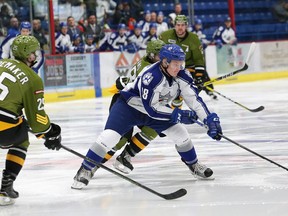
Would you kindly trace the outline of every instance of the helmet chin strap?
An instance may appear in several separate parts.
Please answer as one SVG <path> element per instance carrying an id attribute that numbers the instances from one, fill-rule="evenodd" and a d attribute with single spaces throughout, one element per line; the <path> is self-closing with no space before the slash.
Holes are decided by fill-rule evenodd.
<path id="1" fill-rule="evenodd" d="M 160 66 L 163 72 L 164 73 L 168 76 L 170 77 L 172 76 L 168 73 L 167 69 L 169 65 L 168 61 L 166 60 L 168 59 L 164 59 L 163 61 L 162 59 L 162 62 Z"/>

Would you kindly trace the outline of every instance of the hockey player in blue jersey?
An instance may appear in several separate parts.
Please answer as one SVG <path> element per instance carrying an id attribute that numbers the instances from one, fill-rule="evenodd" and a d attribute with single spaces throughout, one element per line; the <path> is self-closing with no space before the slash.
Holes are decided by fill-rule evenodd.
<path id="1" fill-rule="evenodd" d="M 11 48 L 10 48 L 14 40 L 18 35 L 8 35 L 3 41 L 0 46 L 0 59 L 10 58 L 14 59 Z M 44 51 L 37 50 L 37 52 L 36 54 L 37 58 L 32 68 L 37 74 L 38 72 L 38 71 L 42 66 L 44 62 Z M 24 21 L 20 23 L 20 35 L 25 35 L 27 36 L 31 34 L 31 26 L 30 22 Z"/>
<path id="2" fill-rule="evenodd" d="M 106 153 L 119 141 L 120 137 L 136 125 L 145 125 L 151 127 L 159 134 L 164 134 L 169 138 L 175 142 L 176 149 L 182 160 L 194 174 L 202 178 L 212 178 L 213 170 L 198 162 L 197 155 L 187 130 L 182 124 L 193 124 L 197 118 L 204 122 L 208 128 L 208 135 L 216 140 L 220 140 L 222 132 L 219 119 L 216 113 L 211 113 L 202 99 L 198 95 L 198 90 L 194 85 L 192 75 L 184 70 L 185 54 L 181 47 L 175 44 L 169 44 L 162 47 L 160 51 L 160 61 L 153 64 L 151 66 L 145 67 L 133 83 L 129 83 L 120 93 L 121 95 L 111 109 L 104 130 L 96 140 L 95 144 L 91 146 L 86 155 L 89 158 L 97 162 L 101 163 Z M 96 165 L 84 159 L 74 179 L 73 189 L 81 189 L 88 184 L 92 176 L 92 170 Z M 180 93 L 190 110 L 173 109 L 168 105 Z M 132 148 L 127 152 L 127 154 L 134 153 Z"/>

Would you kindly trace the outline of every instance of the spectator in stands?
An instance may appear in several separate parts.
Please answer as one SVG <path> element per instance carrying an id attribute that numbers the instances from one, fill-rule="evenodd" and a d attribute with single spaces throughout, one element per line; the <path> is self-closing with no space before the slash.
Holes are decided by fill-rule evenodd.
<path id="1" fill-rule="evenodd" d="M 33 23 L 33 36 L 39 41 L 40 45 L 40 46 L 43 50 L 45 45 L 47 46 L 48 44 L 47 38 L 45 36 L 45 32 L 42 28 L 41 26 L 41 22 L 40 19 L 34 19 L 32 25 Z"/>
<path id="2" fill-rule="evenodd" d="M 170 28 L 174 28 L 175 19 L 177 15 L 181 15 L 182 13 L 182 7 L 181 3 L 176 3 L 174 7 L 174 12 L 169 14 L 168 17 L 169 17 L 168 20 L 168 27 Z"/>
<path id="3" fill-rule="evenodd" d="M 8 34 L 6 38 L 2 41 L 0 48 L 0 59 L 9 58 L 14 58 L 12 54 L 12 50 L 10 48 L 14 40 L 19 34 Z M 29 35 L 31 31 L 31 24 L 28 22 L 21 22 L 20 27 L 20 34 L 23 35 Z"/>
<path id="4" fill-rule="evenodd" d="M 281 0 L 273 6 L 272 10 L 274 14 L 280 23 L 281 22 L 287 22 L 288 20 L 288 2 L 284 0 Z"/>
<path id="5" fill-rule="evenodd" d="M 221 26 L 214 32 L 213 37 L 213 43 L 219 48 L 221 48 L 223 44 L 236 45 L 237 43 L 237 39 L 235 33 L 235 32 L 231 26 L 231 18 L 228 16 L 227 16 L 224 21 L 224 25 Z"/>
<path id="6" fill-rule="evenodd" d="M 96 51 L 96 47 L 94 43 L 93 42 L 93 35 L 86 35 L 84 50 L 85 53 L 89 53 L 94 52 Z"/>
<path id="7" fill-rule="evenodd" d="M 97 20 L 98 24 L 103 25 L 106 23 L 107 19 L 108 19 L 114 15 L 117 4 L 115 1 L 111 0 L 96 0 L 96 10 Z"/>
<path id="8" fill-rule="evenodd" d="M 199 19 L 195 19 L 195 22 L 191 29 L 191 32 L 196 33 L 201 43 L 204 50 L 208 47 L 207 46 L 212 42 L 208 40 L 207 40 L 206 36 L 203 32 L 202 25 L 202 21 Z"/>
<path id="9" fill-rule="evenodd" d="M 67 19 L 68 30 L 67 33 L 70 37 L 71 41 L 73 40 L 73 36 L 76 35 L 80 35 L 81 41 L 81 42 L 83 41 L 82 37 L 82 33 L 79 28 L 78 29 L 75 23 L 75 20 L 73 16 L 68 16 Z"/>
<path id="10" fill-rule="evenodd" d="M 31 34 L 31 26 L 30 22 L 25 21 L 20 23 L 20 33 L 16 35 L 7 35 L 7 36 L 3 41 L 0 47 L 0 59 L 7 58 L 14 58 L 13 54 L 12 53 L 11 46 L 14 40 L 19 34 L 21 35 L 25 35 L 27 36 Z M 37 73 L 42 66 L 44 62 L 44 52 L 38 50 L 36 53 L 36 59 L 35 63 L 32 67 L 33 70 Z"/>
<path id="11" fill-rule="evenodd" d="M 117 4 L 114 15 L 113 14 L 112 24 L 117 25 L 120 23 L 125 23 L 124 18 L 123 20 L 124 14 L 124 6 L 122 2 L 121 2 Z"/>
<path id="12" fill-rule="evenodd" d="M 126 3 L 119 3 L 117 6 L 115 13 L 113 17 L 113 19 L 112 23 L 116 26 L 118 26 L 118 24 L 123 23 L 126 25 L 128 24 L 128 21 L 131 16 L 130 13 L 130 8 L 129 3 L 125 2 Z"/>
<path id="13" fill-rule="evenodd" d="M 14 17 L 15 16 L 14 11 L 11 5 L 5 0 L 0 0 L 0 8 L 2 11 L 2 7 L 5 6 L 7 7 L 8 13 L 9 16 Z"/>
<path id="14" fill-rule="evenodd" d="M 136 19 L 136 22 L 139 22 L 142 17 L 144 10 L 144 6 L 142 0 L 132 0 L 130 1 L 131 9 L 131 16 Z"/>
<path id="15" fill-rule="evenodd" d="M 157 22 L 157 13 L 154 11 L 151 12 L 151 17 L 150 22 L 152 23 L 153 22 Z"/>
<path id="16" fill-rule="evenodd" d="M 96 14 L 96 4 L 97 6 L 96 0 L 83 0 L 85 5 L 86 5 L 86 14 Z"/>
<path id="17" fill-rule="evenodd" d="M 169 30 L 168 29 L 168 23 L 164 21 L 164 15 L 162 11 L 159 11 L 157 15 L 157 33 L 156 33 L 158 37 L 163 31 Z"/>
<path id="18" fill-rule="evenodd" d="M 115 32 L 111 33 L 109 40 L 108 38 L 108 43 L 112 49 L 114 51 L 118 51 L 123 52 L 127 44 L 127 40 L 126 31 L 127 28 L 125 24 L 120 23 L 118 26 L 117 31 L 118 32 Z"/>
<path id="19" fill-rule="evenodd" d="M 70 37 L 67 33 L 68 29 L 67 23 L 65 22 L 61 22 L 60 25 L 60 31 L 56 33 L 55 40 L 56 53 L 60 54 L 64 53 L 68 53 L 72 45 L 72 43 Z"/>
<path id="20" fill-rule="evenodd" d="M 137 22 L 134 26 L 134 30 L 131 30 L 129 34 L 128 32 L 127 39 L 127 51 L 132 53 L 136 52 L 141 49 L 145 49 L 143 47 L 143 38 L 144 40 L 142 33 L 142 26 L 138 23 Z"/>
<path id="21" fill-rule="evenodd" d="M 84 43 L 81 42 L 82 40 L 81 36 L 78 34 L 73 34 L 72 39 L 72 45 L 69 49 L 70 52 L 73 53 L 84 53 L 85 49 L 85 47 Z"/>
<path id="22" fill-rule="evenodd" d="M 20 33 L 19 30 L 19 23 L 17 18 L 16 17 L 12 17 L 10 20 L 10 27 L 7 32 L 7 35 L 11 35 L 14 36 Z"/>
<path id="23" fill-rule="evenodd" d="M 149 27 L 149 31 L 145 32 L 143 32 L 143 45 L 142 47 L 146 49 L 147 45 L 148 42 L 154 40 L 158 39 L 157 38 L 157 23 L 150 23 Z"/>
<path id="24" fill-rule="evenodd" d="M 228 47 L 227 52 L 228 50 L 228 61 L 231 66 L 237 67 L 239 62 L 237 60 L 237 49 L 236 47 L 237 43 L 237 39 L 234 31 L 231 26 L 231 18 L 228 16 L 227 16 L 224 22 L 224 26 L 221 26 L 214 32 L 213 37 L 213 42 L 219 50 L 220 49 L 221 49 L 223 45 L 227 45 Z"/>
<path id="25" fill-rule="evenodd" d="M 1 16 L 0 22 L 0 26 L 1 28 L 5 28 L 7 32 L 7 30 L 8 26 L 9 28 L 10 22 L 10 21 L 12 17 L 9 13 L 9 10 L 7 5 L 3 5 L 0 9 L 0 18 Z"/>
<path id="26" fill-rule="evenodd" d="M 133 30 L 135 25 L 136 25 L 137 22 L 135 21 L 137 20 L 132 17 L 130 17 L 128 21 L 128 30 Z"/>
<path id="27" fill-rule="evenodd" d="M 144 20 L 140 20 L 139 23 L 140 23 L 142 27 L 142 31 L 145 32 L 149 31 L 149 26 L 151 22 L 151 12 L 148 10 L 147 9 L 144 13 Z"/>
<path id="28" fill-rule="evenodd" d="M 86 24 L 84 23 L 87 23 L 87 19 L 86 21 L 83 17 L 81 18 L 80 19 L 78 22 L 77 28 L 79 29 L 82 35 L 85 33 L 86 29 Z"/>
<path id="29" fill-rule="evenodd" d="M 98 43 L 100 39 L 102 39 L 104 37 L 104 33 L 100 25 L 98 23 L 97 25 L 97 20 L 95 15 L 93 14 L 88 17 L 88 24 L 86 28 L 85 35 L 93 35 L 94 41 L 93 39 L 93 43 Z"/>
<path id="30" fill-rule="evenodd" d="M 60 22 L 59 18 L 55 18 L 54 21 L 54 28 L 55 32 L 60 32 L 61 28 L 60 27 Z"/>

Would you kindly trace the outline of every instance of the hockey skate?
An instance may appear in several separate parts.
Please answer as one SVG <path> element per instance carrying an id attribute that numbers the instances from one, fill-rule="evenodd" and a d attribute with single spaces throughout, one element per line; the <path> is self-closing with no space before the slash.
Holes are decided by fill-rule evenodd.
<path id="1" fill-rule="evenodd" d="M 72 189 L 76 189 L 80 190 L 84 187 L 88 185 L 89 182 L 93 175 L 92 172 L 93 171 L 87 170 L 82 166 L 81 166 L 74 178 L 74 182 L 71 187 Z"/>
<path id="2" fill-rule="evenodd" d="M 214 177 L 212 177 L 213 173 L 213 171 L 209 168 L 202 164 L 198 162 L 197 162 L 194 164 L 188 164 L 182 159 L 183 162 L 187 165 L 191 172 L 194 177 L 198 179 L 207 180 L 214 180 Z"/>
<path id="3" fill-rule="evenodd" d="M 131 155 L 125 150 L 118 156 L 113 164 L 114 167 L 118 170 L 126 174 L 129 174 L 134 168 L 132 164 L 131 163 Z"/>
<path id="4" fill-rule="evenodd" d="M 14 179 L 13 181 L 12 177 L 7 171 L 3 170 L 2 185 L 1 184 L 0 197 L 0 206 L 3 205 L 10 205 L 15 203 L 15 199 L 19 197 L 19 193 L 13 189 L 13 185 Z"/>

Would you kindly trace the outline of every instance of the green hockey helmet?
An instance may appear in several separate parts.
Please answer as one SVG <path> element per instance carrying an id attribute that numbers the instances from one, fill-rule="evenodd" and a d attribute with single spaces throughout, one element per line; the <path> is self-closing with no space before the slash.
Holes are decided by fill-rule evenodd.
<path id="1" fill-rule="evenodd" d="M 12 52 L 15 58 L 15 59 L 19 60 L 24 61 L 28 58 L 31 53 L 35 53 L 38 50 L 40 50 L 40 45 L 37 39 L 33 36 L 19 35 L 14 40 L 11 46 Z"/>
<path id="2" fill-rule="evenodd" d="M 147 44 L 146 52 L 148 57 L 151 59 L 155 59 L 153 58 L 158 55 L 161 49 L 165 44 L 162 40 L 157 39 L 155 40 L 149 41 Z"/>
<path id="3" fill-rule="evenodd" d="M 174 22 L 175 26 L 177 23 L 185 23 L 187 26 L 188 22 L 188 18 L 184 15 L 177 15 L 175 19 L 175 24 Z"/>

